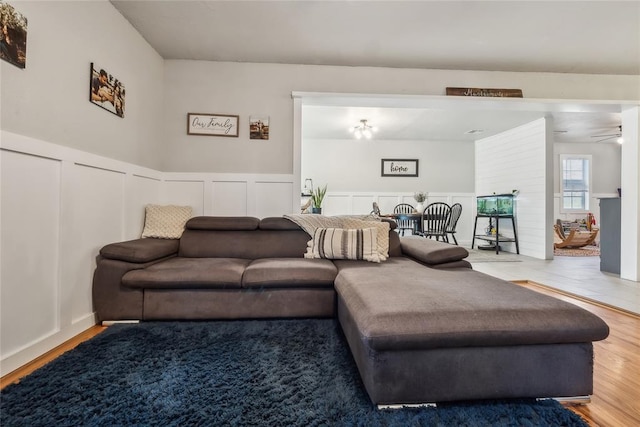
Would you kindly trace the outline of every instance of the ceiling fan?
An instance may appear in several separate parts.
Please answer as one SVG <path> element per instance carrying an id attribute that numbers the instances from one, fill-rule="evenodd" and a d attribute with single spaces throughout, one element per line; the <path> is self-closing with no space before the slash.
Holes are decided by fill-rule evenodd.
<path id="1" fill-rule="evenodd" d="M 620 126 L 617 126 L 618 132 L 609 134 L 597 135 L 593 135 L 590 137 L 595 138 L 603 138 L 595 142 L 608 142 L 606 141 L 613 142 L 622 143 L 622 125 L 618 125 Z M 611 140 L 616 140 L 614 141 Z"/>

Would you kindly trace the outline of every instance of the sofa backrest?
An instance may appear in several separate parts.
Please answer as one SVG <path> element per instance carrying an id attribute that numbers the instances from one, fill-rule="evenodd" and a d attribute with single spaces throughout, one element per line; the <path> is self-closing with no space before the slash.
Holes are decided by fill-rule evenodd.
<path id="1" fill-rule="evenodd" d="M 274 258 L 302 258 L 307 249 L 307 242 L 312 238 L 295 223 L 283 217 L 272 217 L 261 219 L 250 217 L 214 217 L 202 216 L 191 218 L 186 224 L 185 229 L 180 239 L 179 256 L 184 257 L 242 258 L 247 259 Z M 395 231 L 390 231 L 390 239 L 389 256 L 402 256 L 399 238 Z"/>

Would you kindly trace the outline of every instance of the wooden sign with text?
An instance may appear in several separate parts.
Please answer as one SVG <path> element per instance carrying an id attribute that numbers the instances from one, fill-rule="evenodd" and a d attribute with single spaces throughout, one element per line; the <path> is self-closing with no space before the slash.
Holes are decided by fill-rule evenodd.
<path id="1" fill-rule="evenodd" d="M 522 89 L 506 89 L 484 88 L 470 88 L 450 87 L 446 87 L 446 95 L 457 96 L 467 96 L 490 97 L 514 97 L 523 98 Z"/>

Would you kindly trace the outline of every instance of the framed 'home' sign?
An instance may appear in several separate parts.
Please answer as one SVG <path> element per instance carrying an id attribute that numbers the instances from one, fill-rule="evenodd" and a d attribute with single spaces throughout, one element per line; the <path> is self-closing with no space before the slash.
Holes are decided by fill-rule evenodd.
<path id="1" fill-rule="evenodd" d="M 381 177 L 418 177 L 418 159 L 381 159 Z"/>
<path id="2" fill-rule="evenodd" d="M 187 122 L 187 135 L 194 135 L 216 136 L 231 137 L 238 137 L 238 129 L 239 115 L 210 114 L 198 113 L 188 113 Z"/>

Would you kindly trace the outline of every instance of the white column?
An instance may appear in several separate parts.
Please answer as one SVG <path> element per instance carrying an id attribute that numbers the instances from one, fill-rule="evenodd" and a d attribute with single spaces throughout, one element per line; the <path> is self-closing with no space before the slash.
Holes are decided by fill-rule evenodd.
<path id="1" fill-rule="evenodd" d="M 640 107 L 631 107 L 622 111 L 622 136 L 624 141 L 622 147 L 621 182 L 622 197 L 621 202 L 621 261 L 620 278 L 640 282 L 640 177 L 639 173 L 640 163 L 639 135 L 640 131 Z"/>

